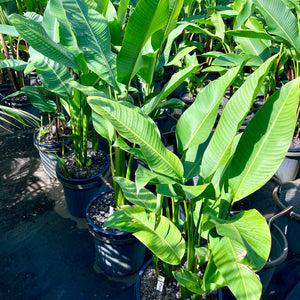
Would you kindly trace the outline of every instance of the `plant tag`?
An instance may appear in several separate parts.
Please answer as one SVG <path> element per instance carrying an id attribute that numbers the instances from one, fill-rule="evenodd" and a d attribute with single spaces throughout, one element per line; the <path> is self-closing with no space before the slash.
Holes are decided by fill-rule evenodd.
<path id="1" fill-rule="evenodd" d="M 164 277 L 159 275 L 157 283 L 156 291 L 157 290 L 160 292 L 162 292 L 164 284 L 165 279 Z"/>
<path id="2" fill-rule="evenodd" d="M 114 208 L 111 206 L 110 205 L 109 212 L 110 217 L 114 212 Z"/>

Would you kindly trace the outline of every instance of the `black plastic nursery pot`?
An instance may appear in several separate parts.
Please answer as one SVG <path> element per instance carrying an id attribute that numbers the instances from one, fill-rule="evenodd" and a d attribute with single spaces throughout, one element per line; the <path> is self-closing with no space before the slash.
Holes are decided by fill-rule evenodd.
<path id="1" fill-rule="evenodd" d="M 106 276 L 111 277 L 123 277 L 131 274 L 140 269 L 144 261 L 145 255 L 145 246 L 132 235 L 132 233 L 123 231 L 109 231 L 94 224 L 89 213 L 91 205 L 100 197 L 101 198 L 106 193 L 111 193 L 113 190 L 108 190 L 93 198 L 88 205 L 86 211 L 86 218 L 89 230 L 94 239 L 95 249 L 95 269 L 103 271 Z"/>
<path id="2" fill-rule="evenodd" d="M 275 222 L 284 233 L 287 239 L 289 247 L 289 252 L 293 255 L 300 255 L 300 242 L 299 244 L 300 236 L 300 180 L 283 183 L 280 187 L 276 186 L 273 192 L 273 197 L 275 204 L 275 214 L 283 211 L 288 209 L 290 210 Z"/>
<path id="3" fill-rule="evenodd" d="M 57 158 L 52 154 L 55 154 L 61 158 L 63 146 L 64 147 L 68 147 L 66 146 L 71 145 L 72 141 L 71 139 L 65 139 L 64 142 L 65 143 L 59 142 L 52 144 L 45 144 L 38 141 L 37 138 L 39 131 L 38 129 L 33 135 L 33 142 L 39 153 L 44 171 L 51 179 L 53 178 L 57 178 L 56 171 Z"/>
<path id="4" fill-rule="evenodd" d="M 292 181 L 296 179 L 299 171 L 300 169 L 300 148 L 289 148 L 289 149 L 283 161 L 278 169 L 275 174 L 275 177 L 279 179 L 282 183 Z"/>
<path id="5" fill-rule="evenodd" d="M 263 289 L 261 290 L 263 295 L 266 291 L 272 278 L 276 268 L 278 266 L 284 262 L 288 254 L 288 245 L 287 240 L 283 233 L 277 225 L 273 223 L 270 230 L 271 234 L 271 249 L 269 257 L 267 262 L 261 271 L 258 272 L 262 285 Z"/>
<path id="6" fill-rule="evenodd" d="M 78 179 L 68 178 L 63 175 L 57 163 L 56 168 L 56 174 L 58 179 L 63 186 L 66 201 L 69 212 L 75 217 L 85 217 L 86 213 L 86 208 L 89 203 L 94 197 L 107 189 L 106 185 L 101 178 L 105 176 L 105 175 L 109 169 L 109 158 L 106 153 L 101 151 L 107 158 L 107 163 L 102 172 L 96 175 L 83 179 Z"/>

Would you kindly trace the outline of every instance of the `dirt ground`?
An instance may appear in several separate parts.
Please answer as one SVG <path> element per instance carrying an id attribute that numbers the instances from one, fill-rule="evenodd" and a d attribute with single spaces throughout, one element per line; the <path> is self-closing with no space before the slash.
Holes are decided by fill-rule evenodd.
<path id="1" fill-rule="evenodd" d="M 35 129 L 17 130 L 10 134 L 1 129 L 0 138 L 0 266 L 0 299 L 23 299 L 132 299 L 134 283 L 136 282 L 137 274 L 116 280 L 110 280 L 102 274 L 96 273 L 93 268 L 94 260 L 94 242 L 87 228 L 85 219 L 77 218 L 70 215 L 67 209 L 61 184 L 57 181 L 50 180 L 45 173 L 41 164 L 38 152 L 33 145 L 32 138 Z"/>
<path id="2" fill-rule="evenodd" d="M 67 209 L 61 184 L 57 181 L 49 179 L 43 170 L 38 153 L 33 145 L 32 138 L 35 129 L 17 130 L 10 134 L 0 128 L 0 271 L 0 299 L 11 300 L 39 299 L 43 300 L 62 299 L 66 300 L 98 299 L 130 300 L 134 299 L 134 284 L 137 278 L 137 274 L 116 280 L 110 279 L 93 269 L 94 259 L 94 242 L 88 231 L 85 219 L 77 218 L 70 215 Z M 263 299 L 283 300 L 291 289 L 300 281 L 300 258 L 292 258 L 277 269 L 270 285 L 267 296 Z M 272 191 L 277 184 L 271 181 L 264 187 L 239 205 L 245 209 L 255 207 L 263 213 L 267 219 L 272 216 L 274 207 L 272 200 Z M 225 295 L 224 299 L 233 299 Z"/>

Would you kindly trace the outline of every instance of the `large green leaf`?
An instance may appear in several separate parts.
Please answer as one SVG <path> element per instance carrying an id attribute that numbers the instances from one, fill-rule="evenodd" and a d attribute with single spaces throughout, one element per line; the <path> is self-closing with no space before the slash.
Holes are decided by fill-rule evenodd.
<path id="1" fill-rule="evenodd" d="M 49 0 L 48 5 L 49 5 L 50 13 L 58 20 L 59 24 L 59 29 L 60 43 L 76 56 L 79 54 L 79 50 L 77 44 L 76 38 L 71 26 L 66 16 L 66 13 L 64 9 L 62 4 L 62 0 Z"/>
<path id="2" fill-rule="evenodd" d="M 178 122 L 176 129 L 176 133 L 178 145 L 178 149 L 181 154 L 191 147 L 203 143 L 208 137 L 212 129 L 217 116 L 219 105 L 225 93 L 240 71 L 241 67 L 235 67 L 230 70 L 224 75 L 218 79 L 213 81 L 199 92 L 193 104 L 183 113 Z"/>
<path id="3" fill-rule="evenodd" d="M 17 30 L 16 30 L 14 26 L 10 25 L 2 24 L 0 24 L 0 32 L 1 34 L 5 34 L 11 36 L 17 36 L 15 37 L 19 36 L 19 34 Z"/>
<path id="4" fill-rule="evenodd" d="M 17 71 L 20 71 L 25 69 L 28 63 L 22 60 L 12 59 L 5 59 L 7 60 L 0 61 L 0 69 L 3 68 L 11 68 Z"/>
<path id="5" fill-rule="evenodd" d="M 241 247 L 239 243 L 227 237 L 221 237 L 216 235 L 210 234 L 209 240 L 210 242 L 213 258 L 214 263 L 224 279 L 229 288 L 235 297 L 239 300 L 256 300 L 260 299 L 262 288 L 261 282 L 254 272 L 240 262 L 241 259 L 244 255 L 245 249 Z"/>
<path id="6" fill-rule="evenodd" d="M 92 70 L 112 86 L 117 89 L 119 88 L 116 82 L 116 55 L 111 52 L 111 40 L 108 23 L 107 19 L 95 10 L 89 7 L 79 0 L 63 0 L 62 2 L 66 12 L 67 17 L 71 24 L 76 34 L 78 45 L 81 51 L 83 51 L 88 67 Z"/>
<path id="7" fill-rule="evenodd" d="M 134 224 L 140 229 L 139 231 L 134 233 L 134 236 L 140 240 L 144 244 L 159 258 L 163 261 L 169 264 L 173 265 L 177 265 L 181 263 L 181 260 L 185 252 L 185 242 L 181 235 L 179 230 L 170 220 L 163 216 L 160 216 L 158 222 L 156 222 L 156 217 L 154 213 L 146 214 L 145 210 L 141 207 L 134 207 L 128 206 L 124 208 L 125 213 L 134 220 Z"/>
<path id="8" fill-rule="evenodd" d="M 94 111 L 102 115 L 106 119 L 112 123 L 120 135 L 124 137 L 130 141 L 139 145 L 145 157 L 150 168 L 159 173 L 171 177 L 173 177 L 181 181 L 183 176 L 183 168 L 179 158 L 167 149 L 164 146 L 159 135 L 149 120 L 134 110 L 117 102 L 101 97 L 88 97 L 88 102 Z"/>
<path id="9" fill-rule="evenodd" d="M 26 86 L 22 88 L 22 90 L 27 96 L 32 105 L 36 107 L 40 110 L 46 112 L 53 112 L 53 114 L 56 110 L 56 105 L 55 101 L 48 99 L 43 95 L 42 91 L 42 87 L 32 86 Z"/>
<path id="10" fill-rule="evenodd" d="M 216 170 L 218 168 L 226 163 L 230 155 L 230 150 L 234 139 L 242 123 L 253 103 L 257 94 L 261 87 L 270 68 L 277 56 L 273 56 L 268 60 L 259 68 L 255 72 L 251 74 L 239 89 L 235 93 L 225 107 L 213 136 L 204 154 L 202 162 L 201 170 L 203 178 L 209 178 Z"/>
<path id="11" fill-rule="evenodd" d="M 59 95 L 64 98 L 69 98 L 72 94 L 72 90 L 68 84 L 73 80 L 69 72 L 68 68 L 44 56 L 30 47 L 30 52 L 31 62 L 42 76 L 40 78 L 46 88 L 51 91 Z"/>
<path id="12" fill-rule="evenodd" d="M 199 67 L 198 65 L 191 65 L 176 73 L 171 77 L 169 81 L 165 84 L 160 93 L 153 98 L 148 101 L 142 108 L 142 110 L 145 114 L 150 115 L 161 103 L 169 95 L 189 76 L 197 71 Z"/>
<path id="13" fill-rule="evenodd" d="M 246 128 L 241 138 L 229 167 L 229 183 L 235 200 L 245 197 L 259 188 L 271 178 L 281 163 L 290 145 L 295 126 L 296 118 L 296 112 L 299 101 L 299 90 L 300 78 L 297 78 L 284 86 L 271 97 L 256 114 Z"/>
<path id="14" fill-rule="evenodd" d="M 285 41 L 290 45 L 294 47 L 298 54 L 300 54 L 300 38 L 298 24 L 297 20 L 295 16 L 289 8 L 280 0 L 271 0 L 273 1 L 265 0 L 254 0 L 255 5 L 256 5 L 264 16 L 266 20 L 268 26 L 267 30 L 268 30 L 270 34 L 277 35 Z"/>
<path id="15" fill-rule="evenodd" d="M 48 35 L 43 27 L 38 23 L 32 20 L 24 18 L 25 17 L 15 14 L 14 14 L 9 17 L 9 19 L 23 38 L 29 43 L 31 47 L 42 54 L 46 57 L 56 62 L 73 69 L 77 69 L 78 67 L 74 56 L 70 53 L 63 47 L 52 40 Z"/>
<path id="16" fill-rule="evenodd" d="M 246 251 L 244 259 L 240 261 L 250 267 L 255 272 L 259 271 L 265 264 L 269 256 L 271 245 L 271 238 L 269 228 L 265 219 L 257 210 L 252 209 L 252 210 L 242 212 L 232 217 L 227 220 L 218 220 L 216 227 L 217 233 L 222 236 L 225 236 L 241 244 Z"/>
<path id="17" fill-rule="evenodd" d="M 138 205 L 145 208 L 145 209 L 150 211 L 155 212 L 156 208 L 156 204 L 157 200 L 155 195 L 151 192 L 145 188 L 143 188 L 138 191 L 136 186 L 134 182 L 122 177 L 114 177 L 115 182 L 117 182 L 120 186 L 127 200 L 131 203 L 135 205 Z"/>
<path id="18" fill-rule="evenodd" d="M 118 77 L 119 81 L 127 85 L 135 74 L 136 74 L 141 65 L 140 56 L 143 47 L 151 36 L 154 33 L 165 26 L 168 19 L 169 9 L 169 0 L 140 0 L 134 11 L 130 17 L 125 33 L 123 44 L 121 50 L 118 55 L 117 61 Z"/>

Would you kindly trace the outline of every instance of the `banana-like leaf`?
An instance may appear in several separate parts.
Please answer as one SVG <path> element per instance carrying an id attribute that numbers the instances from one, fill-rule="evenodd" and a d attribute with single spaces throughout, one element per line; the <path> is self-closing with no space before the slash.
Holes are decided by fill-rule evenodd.
<path id="1" fill-rule="evenodd" d="M 123 209 L 125 211 L 126 215 L 133 219 L 135 226 L 140 230 L 134 233 L 134 236 L 142 242 L 151 251 L 160 259 L 166 263 L 173 265 L 177 265 L 181 263 L 181 260 L 185 252 L 185 242 L 181 235 L 179 230 L 170 220 L 163 216 L 159 216 L 158 222 L 156 222 L 156 217 L 154 213 L 147 214 L 144 209 L 144 208 L 136 206 L 134 207 L 128 206 Z"/>
<path id="2" fill-rule="evenodd" d="M 22 60 L 12 59 L 5 59 L 7 60 L 0 61 L 0 69 L 5 68 L 11 68 L 17 71 L 20 71 L 25 69 L 28 63 Z"/>
<path id="3" fill-rule="evenodd" d="M 225 93 L 240 71 L 241 66 L 230 69 L 225 75 L 213 81 L 199 92 L 194 102 L 181 116 L 176 127 L 176 133 L 178 145 L 178 151 L 181 153 L 185 152 L 188 148 L 201 144 L 207 139 L 212 129 L 217 116 L 219 105 Z"/>
<path id="4" fill-rule="evenodd" d="M 101 114 L 106 119 L 112 123 L 121 136 L 123 136 L 131 142 L 139 145 L 145 157 L 150 168 L 159 173 L 167 176 L 175 178 L 181 181 L 183 176 L 183 167 L 178 157 L 171 152 L 166 148 L 164 146 L 159 135 L 149 120 L 134 110 L 117 102 L 101 97 L 88 97 L 88 103 L 96 113 Z"/>
<path id="5" fill-rule="evenodd" d="M 259 271 L 265 264 L 269 256 L 271 245 L 271 238 L 269 229 L 266 220 L 257 210 L 253 209 L 251 210 L 242 212 L 238 214 L 227 220 L 218 220 L 216 227 L 217 233 L 221 236 L 225 236 L 241 244 L 246 251 L 246 256 L 240 262 L 250 267 L 255 272 Z"/>
<path id="6" fill-rule="evenodd" d="M 114 181 L 118 183 L 118 184 L 121 188 L 127 200 L 131 203 L 142 207 L 150 211 L 155 212 L 156 208 L 156 204 L 157 200 L 155 195 L 151 192 L 145 188 L 141 188 L 138 192 L 136 187 L 135 182 L 132 181 L 122 177 L 114 177 Z"/>
<path id="7" fill-rule="evenodd" d="M 215 235 L 210 234 L 209 240 L 210 242 L 213 258 L 214 263 L 224 279 L 229 288 L 237 300 L 238 299 L 256 300 L 260 299 L 262 288 L 261 282 L 254 272 L 252 271 L 246 266 L 240 263 L 241 257 L 243 257 L 245 250 L 241 248 L 239 243 L 227 237 L 222 237 Z"/>
<path id="8" fill-rule="evenodd" d="M 75 57 L 70 53 L 63 47 L 52 40 L 48 35 L 43 27 L 38 23 L 32 20 L 24 18 L 23 16 L 14 14 L 9 17 L 9 19 L 23 38 L 29 43 L 31 47 L 42 54 L 46 57 L 58 63 L 76 70 L 78 67 Z"/>
<path id="9" fill-rule="evenodd" d="M 181 11 L 183 4 L 184 0 L 170 0 L 169 3 L 169 16 L 168 16 L 166 25 L 160 30 L 155 34 L 152 36 L 151 41 L 155 50 L 163 49 L 162 48 L 169 35 L 173 30 L 176 26 L 178 21 L 178 17 Z"/>
<path id="10" fill-rule="evenodd" d="M 210 136 L 205 142 L 199 145 L 193 146 L 188 149 L 185 154 L 185 158 L 183 163 L 184 171 L 184 177 L 185 181 L 187 181 L 192 178 L 199 175 L 201 171 L 201 164 L 203 155 L 205 150 L 209 143 L 211 136 Z"/>
<path id="11" fill-rule="evenodd" d="M 79 49 L 83 51 L 88 67 L 101 77 L 104 80 L 113 87 L 119 90 L 116 80 L 116 55 L 111 52 L 111 40 L 108 23 L 107 19 L 95 10 L 87 6 L 84 2 L 77 0 L 63 0 L 62 2 L 66 12 L 67 17 L 71 24 L 76 34 Z"/>
<path id="12" fill-rule="evenodd" d="M 43 94 L 41 90 L 42 89 L 41 87 L 33 86 L 26 86 L 21 89 L 25 93 L 29 100 L 31 104 L 38 108 L 40 110 L 46 112 L 53 112 L 53 114 L 56 110 L 56 105 L 55 101 L 46 98 Z"/>
<path id="13" fill-rule="evenodd" d="M 48 35 L 54 42 L 59 43 L 60 43 L 59 30 L 59 23 L 56 17 L 51 14 L 50 11 L 50 2 L 46 7 L 45 11 L 44 12 L 41 24 L 47 33 Z M 32 19 L 37 22 L 39 21 L 37 20 L 36 20 Z"/>
<path id="14" fill-rule="evenodd" d="M 125 19 L 126 15 L 130 0 L 120 0 L 120 2 L 117 14 L 118 14 L 118 20 L 121 27 L 122 27 L 125 21 Z"/>
<path id="15" fill-rule="evenodd" d="M 110 145 L 113 143 L 114 131 L 114 129 L 111 123 L 105 119 L 100 115 L 93 111 L 92 114 L 92 118 L 93 126 L 97 133 L 99 134 L 107 140 Z"/>
<path id="16" fill-rule="evenodd" d="M 141 148 L 131 148 L 125 141 L 125 140 L 120 137 L 118 137 L 116 141 L 115 141 L 113 145 L 114 147 L 118 147 L 128 153 L 132 155 L 136 158 L 140 159 L 141 161 L 145 161 L 145 159 L 140 149 Z"/>
<path id="17" fill-rule="evenodd" d="M 267 33 L 263 31 L 257 31 L 249 29 L 243 29 L 245 30 L 240 29 L 242 30 L 234 30 L 226 31 L 226 35 L 231 36 L 249 38 L 259 39 L 274 40 L 274 38 L 270 35 Z"/>
<path id="18" fill-rule="evenodd" d="M 253 0 L 249 0 L 245 2 L 239 12 L 239 13 L 236 18 L 235 21 L 233 28 L 235 30 L 240 29 L 241 25 L 245 23 L 248 18 L 252 15 L 254 8 Z"/>
<path id="19" fill-rule="evenodd" d="M 251 74 L 243 84 L 232 97 L 225 107 L 213 136 L 203 156 L 201 168 L 201 175 L 205 178 L 209 178 L 216 170 L 218 168 L 225 164 L 230 154 L 232 144 L 237 133 L 242 123 L 253 103 L 257 94 L 260 89 L 271 66 L 277 57 L 278 56 L 274 56 L 269 59 L 259 68 L 255 72 Z"/>
<path id="20" fill-rule="evenodd" d="M 175 181 L 165 176 L 160 175 L 146 168 L 141 165 L 139 165 L 137 170 L 135 174 L 135 181 L 137 189 L 138 190 L 139 190 L 151 181 L 157 182 L 161 184 L 171 184 L 175 183 Z"/>
<path id="21" fill-rule="evenodd" d="M 176 73 L 175 73 L 165 85 L 162 90 L 158 95 L 151 99 L 142 107 L 142 111 L 146 114 L 149 115 L 160 105 L 163 100 L 167 98 L 167 96 L 171 94 L 187 77 L 194 73 L 199 69 L 199 65 L 191 65 Z"/>
<path id="22" fill-rule="evenodd" d="M 174 276 L 181 286 L 182 286 L 186 288 L 190 291 L 196 294 L 201 295 L 205 293 L 205 292 L 202 288 L 202 281 L 200 277 L 200 276 L 184 269 L 182 269 L 178 271 L 173 272 Z"/>
<path id="23" fill-rule="evenodd" d="M 178 25 L 176 28 L 171 31 L 167 38 L 166 44 L 163 52 L 159 59 L 159 63 L 157 67 L 158 68 L 162 67 L 163 66 L 167 63 L 168 63 L 170 54 L 174 40 L 182 33 L 184 29 L 188 27 L 191 24 L 187 22 L 186 23 Z"/>
<path id="24" fill-rule="evenodd" d="M 65 46 L 68 50 L 76 56 L 79 54 L 79 51 L 75 35 L 69 22 L 66 16 L 66 13 L 64 9 L 62 4 L 62 0 L 49 0 L 48 5 L 50 10 L 50 14 L 58 20 L 60 26 L 59 29 L 59 33 L 60 41 L 61 45 Z"/>
<path id="25" fill-rule="evenodd" d="M 59 95 L 64 98 L 69 98 L 72 94 L 72 88 L 70 88 L 69 83 L 73 80 L 69 72 L 68 68 L 52 60 L 31 48 L 30 47 L 30 51 L 31 62 L 40 73 L 42 75 L 40 78 L 46 88 L 51 91 Z"/>
<path id="26" fill-rule="evenodd" d="M 295 16 L 289 8 L 280 0 L 275 0 L 271 1 L 267 0 L 254 0 L 255 5 L 256 5 L 264 16 L 267 24 L 269 33 L 280 37 L 295 49 L 299 56 L 300 54 L 300 37 L 299 33 L 298 22 Z"/>
<path id="27" fill-rule="evenodd" d="M 266 102 L 260 110 L 256 114 L 247 126 L 238 145 L 229 167 L 229 184 L 235 200 L 237 200 L 248 195 L 256 190 L 266 183 L 273 175 L 282 161 L 290 145 L 294 131 L 296 119 L 296 112 L 299 101 L 299 91 L 300 77 L 285 85 L 270 98 Z"/>
<path id="28" fill-rule="evenodd" d="M 117 58 L 118 80 L 127 85 L 133 77 L 138 71 L 141 66 L 141 60 L 140 62 L 141 52 L 143 47 L 151 36 L 154 33 L 165 26 L 167 22 L 169 13 L 169 0 L 140 0 L 134 11 L 131 15 L 126 28 L 123 44 Z"/>
<path id="29" fill-rule="evenodd" d="M 14 26 L 10 25 L 2 24 L 0 24 L 0 32 L 1 34 L 5 34 L 11 36 L 16 36 L 16 37 L 20 35 L 18 31 L 16 30 Z"/>

